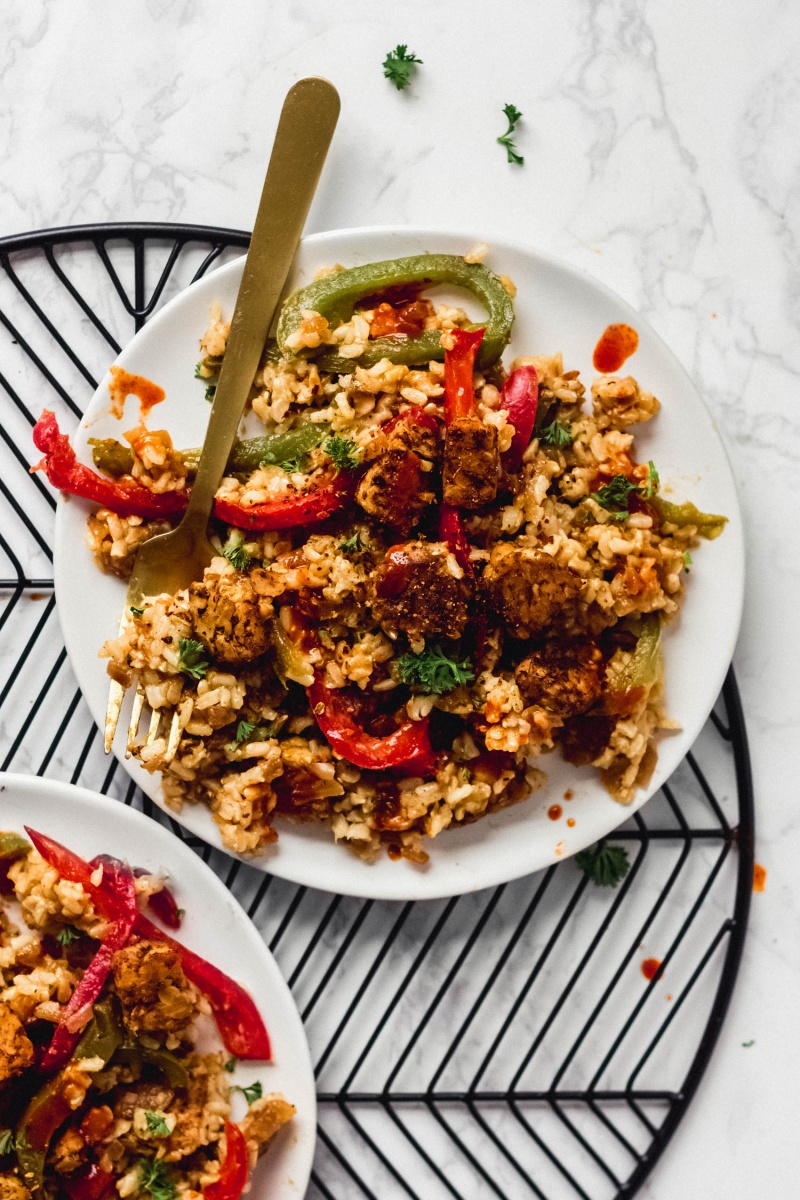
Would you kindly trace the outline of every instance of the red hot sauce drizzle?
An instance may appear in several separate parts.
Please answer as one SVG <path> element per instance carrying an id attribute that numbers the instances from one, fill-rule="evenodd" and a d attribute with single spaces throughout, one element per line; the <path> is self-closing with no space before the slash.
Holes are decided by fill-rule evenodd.
<path id="1" fill-rule="evenodd" d="M 548 810 L 548 816 L 551 821 L 559 820 L 562 814 L 562 809 L 560 805 L 554 803 Z"/>
<path id="2" fill-rule="evenodd" d="M 641 970 L 644 977 L 648 980 L 652 980 L 657 977 L 660 978 L 663 973 L 661 961 L 655 958 L 646 958 L 641 965 Z"/>
<path id="3" fill-rule="evenodd" d="M 628 325 L 620 323 L 609 325 L 600 337 L 593 354 L 593 366 L 599 373 L 608 374 L 618 371 L 629 357 L 637 351 L 639 338 L 637 331 Z"/>
<path id="4" fill-rule="evenodd" d="M 141 419 L 143 421 L 154 406 L 164 400 L 166 394 L 163 388 L 144 377 L 132 374 L 119 367 L 113 366 L 109 369 L 113 380 L 109 385 L 110 411 L 118 420 L 122 418 L 126 398 L 130 395 L 134 395 L 139 399 Z"/>

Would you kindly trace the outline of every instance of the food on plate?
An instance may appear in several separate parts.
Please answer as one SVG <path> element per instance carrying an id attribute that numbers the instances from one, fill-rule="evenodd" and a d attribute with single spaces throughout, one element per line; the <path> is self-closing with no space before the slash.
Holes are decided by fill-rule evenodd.
<path id="1" fill-rule="evenodd" d="M 265 1093 L 261 1082 L 237 1090 L 232 1075 L 237 1059 L 267 1061 L 271 1057 L 268 1033 L 252 998 L 237 983 L 157 927 L 146 914 L 147 909 L 175 930 L 182 916 L 164 879 L 103 854 L 89 862 L 44 834 L 27 829 L 29 840 L 16 832 L 0 832 L 0 1195 L 9 1200 L 66 1196 L 73 1200 L 105 1200 L 105 1196 L 239 1200 L 258 1155 L 296 1110 L 280 1093 Z M 249 1107 L 242 1120 L 233 1120 L 231 1099 L 235 1090 L 243 1091 Z M 213 1041 L 224 1048 L 208 1049 L 214 1023 Z"/>
<path id="2" fill-rule="evenodd" d="M 514 320 L 514 284 L 480 263 L 484 246 L 464 257 L 434 254 L 325 271 L 286 300 L 248 402 L 263 431 L 236 444 L 214 504 L 220 553 L 199 581 L 176 595 L 151 596 L 103 650 L 111 677 L 126 687 L 138 678 L 151 708 L 165 711 L 181 736 L 134 737 L 129 748 L 148 771 L 160 771 L 167 805 L 207 804 L 228 850 L 256 854 L 275 841 L 284 818 L 320 822 L 365 858 L 381 852 L 424 863 L 426 839 L 519 801 L 544 784 L 543 757 L 557 747 L 575 765 L 594 764 L 611 796 L 625 805 L 651 779 L 657 731 L 672 728 L 662 700 L 661 631 L 680 610 L 693 548 L 721 533 L 726 519 L 663 496 L 656 465 L 636 459 L 633 428 L 656 417 L 660 402 L 634 378 L 602 375 L 587 388 L 557 353 L 501 360 Z M 168 431 L 135 429 L 93 444 L 94 470 L 78 461 L 49 413 L 34 433 L 52 483 L 95 502 L 87 535 L 101 569 L 126 577 L 139 543 L 178 519 L 185 506 L 199 451 L 176 448 Z M 197 375 L 211 391 L 224 356 L 228 327 L 217 307 L 202 339 Z M 487 311 L 482 322 L 426 293 L 437 283 L 466 287 Z"/>

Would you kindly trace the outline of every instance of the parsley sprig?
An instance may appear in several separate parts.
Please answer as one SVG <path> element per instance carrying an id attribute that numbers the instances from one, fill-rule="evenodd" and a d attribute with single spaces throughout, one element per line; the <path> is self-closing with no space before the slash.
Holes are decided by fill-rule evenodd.
<path id="1" fill-rule="evenodd" d="M 608 887 L 615 887 L 628 875 L 630 864 L 627 850 L 622 846 L 601 841 L 576 854 L 575 859 L 576 864 L 597 886 Z"/>
<path id="2" fill-rule="evenodd" d="M 202 643 L 183 637 L 179 642 L 179 651 L 178 670 L 196 680 L 202 679 L 206 677 L 209 664 L 206 655 L 205 648 Z"/>
<path id="3" fill-rule="evenodd" d="M 66 947 L 80 938 L 80 931 L 73 926 L 67 925 L 58 932 L 55 939 L 61 947 Z"/>
<path id="4" fill-rule="evenodd" d="M 508 122 L 508 127 L 505 133 L 497 138 L 497 142 L 504 146 L 507 152 L 507 161 L 512 164 L 523 165 L 524 157 L 519 154 L 514 143 L 513 136 L 523 113 L 512 104 L 505 104 L 503 110 Z"/>
<path id="5" fill-rule="evenodd" d="M 335 435 L 325 441 L 323 448 L 333 461 L 338 471 L 353 470 L 359 465 L 358 449 L 356 444 L 352 439 Z"/>
<path id="6" fill-rule="evenodd" d="M 261 1081 L 256 1081 L 247 1087 L 234 1086 L 231 1090 L 236 1090 L 242 1092 L 249 1106 L 257 1100 L 263 1097 L 263 1087 Z"/>
<path id="7" fill-rule="evenodd" d="M 433 645 L 418 654 L 409 652 L 397 659 L 397 669 L 403 682 L 414 690 L 427 694 L 444 695 L 464 684 L 470 683 L 475 677 L 469 658 L 460 662 L 450 659 L 438 645 Z"/>
<path id="8" fill-rule="evenodd" d="M 363 549 L 360 532 L 357 529 L 351 536 L 339 543 L 338 549 L 345 554 L 357 554 Z"/>
<path id="9" fill-rule="evenodd" d="M 145 1110 L 145 1118 L 148 1131 L 155 1136 L 160 1137 L 168 1137 L 170 1134 L 170 1129 L 166 1122 L 163 1112 L 154 1110 Z"/>
<path id="10" fill-rule="evenodd" d="M 658 472 L 653 461 L 649 460 L 647 477 L 642 485 L 635 484 L 622 474 L 618 474 L 591 496 L 599 505 L 609 511 L 615 520 L 624 520 L 629 512 L 630 495 L 635 493 L 646 499 L 650 499 L 658 493 L 660 481 Z"/>
<path id="11" fill-rule="evenodd" d="M 648 474 L 646 479 L 640 490 L 642 496 L 647 499 L 651 498 L 657 494 L 660 486 L 660 478 L 653 460 L 648 460 Z"/>
<path id="12" fill-rule="evenodd" d="M 546 444 L 557 446 L 564 446 L 572 443 L 572 436 L 568 425 L 555 419 L 541 431 L 540 440 Z"/>
<path id="13" fill-rule="evenodd" d="M 240 533 L 238 536 L 232 535 L 223 548 L 223 555 L 234 567 L 237 571 L 244 572 L 250 567 L 252 560 L 250 555 L 245 548 L 244 539 Z"/>
<path id="14" fill-rule="evenodd" d="M 139 1159 L 139 1190 L 147 1193 L 155 1200 L 176 1200 L 177 1194 L 177 1189 L 169 1169 L 164 1162 L 159 1159 Z"/>
<path id="15" fill-rule="evenodd" d="M 417 66 L 422 64 L 422 60 L 417 57 L 413 52 L 409 53 L 407 45 L 403 44 L 398 44 L 395 49 L 387 54 L 382 64 L 384 76 L 393 83 L 397 90 L 401 91 L 408 87 Z"/>

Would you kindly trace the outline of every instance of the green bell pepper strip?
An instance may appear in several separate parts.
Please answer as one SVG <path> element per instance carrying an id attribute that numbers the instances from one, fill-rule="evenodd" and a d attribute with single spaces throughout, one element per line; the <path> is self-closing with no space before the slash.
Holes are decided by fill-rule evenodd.
<path id="1" fill-rule="evenodd" d="M 461 256 L 441 254 L 423 254 L 404 258 L 393 259 L 338 271 L 317 280 L 289 296 L 283 306 L 277 327 L 277 342 L 284 355 L 296 354 L 286 343 L 301 323 L 303 310 L 312 310 L 327 318 L 332 329 L 348 320 L 358 302 L 397 286 L 415 283 L 424 285 L 447 284 L 470 290 L 486 308 L 488 320 L 475 328 L 486 327 L 486 333 L 477 362 L 482 369 L 498 360 L 509 340 L 514 319 L 513 300 L 498 277 L 480 263 L 467 263 Z M 384 358 L 410 366 L 444 358 L 440 330 L 432 330 L 415 337 L 390 336 L 374 339 L 357 359 L 342 358 L 335 350 L 310 353 L 320 369 L 334 373 L 351 373 L 355 366 L 369 367 Z"/>
<path id="2" fill-rule="evenodd" d="M 149 1065 L 161 1073 L 171 1087 L 184 1088 L 188 1086 L 189 1077 L 186 1068 L 176 1057 L 167 1051 L 144 1046 L 133 1038 L 127 1037 L 115 1052 L 115 1061 L 131 1065 Z"/>
<path id="3" fill-rule="evenodd" d="M 16 832 L 0 832 L 0 862 L 9 863 L 25 856 L 31 849 L 31 844 Z"/>
<path id="4" fill-rule="evenodd" d="M 660 648 L 661 622 L 657 613 L 649 613 L 642 617 L 638 640 L 629 661 L 613 681 L 613 689 L 605 694 L 605 707 L 612 714 L 621 716 L 630 714 L 638 703 L 645 697 L 658 678 L 660 663 Z"/>
<path id="5" fill-rule="evenodd" d="M 678 505 L 665 500 L 660 495 L 649 498 L 649 503 L 655 508 L 661 520 L 681 528 L 689 526 L 696 526 L 698 535 L 708 540 L 714 540 L 722 533 L 727 522 L 728 518 L 724 516 L 701 512 L 690 500 Z"/>
<path id="6" fill-rule="evenodd" d="M 47 1153 L 52 1138 L 60 1127 L 75 1111 L 66 1096 L 66 1086 L 74 1072 L 74 1064 L 81 1059 L 99 1057 L 107 1064 L 123 1040 L 123 1032 L 110 999 L 95 1003 L 92 1019 L 77 1045 L 71 1062 L 42 1088 L 30 1101 L 19 1122 L 15 1134 L 16 1151 L 23 1181 L 30 1191 L 41 1185 Z"/>
<path id="7" fill-rule="evenodd" d="M 253 472 L 264 463 L 268 464 L 301 459 L 311 450 L 319 446 L 327 436 L 330 428 L 328 424 L 306 422 L 290 430 L 276 430 L 257 437 L 235 441 L 226 468 L 227 473 Z M 133 468 L 133 455 L 130 449 L 114 439 L 90 439 L 93 462 L 98 469 L 116 478 L 125 474 L 130 474 Z M 202 449 L 198 447 L 180 451 L 189 479 L 194 478 Z"/>

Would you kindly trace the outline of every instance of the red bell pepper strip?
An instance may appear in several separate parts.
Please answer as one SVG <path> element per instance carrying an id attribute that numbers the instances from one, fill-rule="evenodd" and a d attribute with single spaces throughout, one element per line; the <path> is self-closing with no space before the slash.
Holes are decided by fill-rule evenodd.
<path id="1" fill-rule="evenodd" d="M 249 1173 L 249 1159 L 246 1140 L 239 1126 L 231 1121 L 226 1120 L 224 1129 L 226 1141 L 226 1152 L 219 1179 L 205 1188 L 203 1194 L 205 1200 L 239 1200 L 246 1185 Z"/>
<path id="2" fill-rule="evenodd" d="M 82 497 L 124 516 L 137 515 L 147 518 L 166 518 L 183 513 L 188 501 L 188 491 L 176 491 L 157 494 L 134 482 L 114 481 L 105 478 L 79 462 L 67 436 L 59 431 L 57 420 L 53 412 L 45 410 L 32 430 L 35 447 L 46 455 L 32 471 L 44 470 L 51 484 L 59 489 Z"/>
<path id="3" fill-rule="evenodd" d="M 149 519 L 170 519 L 181 515 L 188 504 L 190 489 L 157 494 L 138 484 L 121 480 L 110 480 L 79 463 L 66 435 L 60 433 L 54 413 L 45 410 L 33 430 L 34 444 L 46 456 L 32 471 L 43 470 L 54 487 L 89 500 L 122 516 L 136 515 Z M 344 472 L 311 490 L 277 502 L 246 506 L 219 499 L 214 504 L 214 516 L 230 525 L 249 530 L 276 530 L 327 519 L 346 505 L 353 493 L 355 482 L 352 472 Z"/>
<path id="4" fill-rule="evenodd" d="M 444 406 L 445 422 L 447 426 L 460 417 L 470 416 L 475 413 L 474 374 L 474 367 L 476 355 L 485 334 L 485 329 L 473 331 L 457 329 L 451 332 L 454 338 L 454 347 L 445 353 L 444 379 Z"/>
<path id="5" fill-rule="evenodd" d="M 471 578 L 475 575 L 470 558 L 470 547 L 464 527 L 460 511 L 457 507 L 442 503 L 439 507 L 439 535 L 441 540 L 445 542 L 466 575 Z"/>
<path id="6" fill-rule="evenodd" d="M 70 881 L 80 883 L 90 896 L 98 911 L 104 916 L 112 921 L 120 918 L 126 911 L 125 901 L 117 896 L 106 875 L 105 860 L 96 859 L 91 864 L 54 839 L 28 827 L 24 827 L 34 846 L 45 861 L 57 870 L 61 877 Z M 92 878 L 101 864 L 104 869 L 99 885 L 93 882 Z"/>
<path id="7" fill-rule="evenodd" d="M 178 906 L 172 891 L 167 885 L 163 884 L 160 890 L 149 895 L 147 899 L 147 906 L 162 923 L 172 930 L 177 930 L 181 927 L 182 911 Z M 143 868 L 134 868 L 134 877 L 139 878 L 151 874 Z"/>
<path id="8" fill-rule="evenodd" d="M 435 755 L 430 742 L 427 717 L 420 721 L 407 721 L 386 737 L 374 737 L 359 726 L 343 703 L 337 689 L 329 689 L 318 671 L 312 685 L 307 688 L 307 695 L 319 727 L 335 751 L 354 765 L 363 769 L 382 770 L 389 768 L 402 768 L 409 774 L 427 775 L 435 772 Z"/>
<path id="9" fill-rule="evenodd" d="M 136 918 L 135 932 L 142 937 L 166 942 L 178 955 L 185 975 L 209 1001 L 224 1045 L 231 1054 L 242 1060 L 271 1060 L 271 1048 L 268 1034 L 260 1014 L 251 996 L 237 983 L 220 970 L 172 938 L 139 913 Z"/>
<path id="10" fill-rule="evenodd" d="M 61 1179 L 60 1184 L 72 1200 L 102 1200 L 114 1189 L 115 1177 L 112 1173 L 102 1170 L 95 1162 Z"/>
<path id="11" fill-rule="evenodd" d="M 440 425 L 437 417 L 433 414 L 419 408 L 409 407 L 391 418 L 382 428 L 382 433 L 387 434 L 391 433 L 401 421 L 406 420 L 426 428 L 434 434 L 438 434 Z"/>
<path id="12" fill-rule="evenodd" d="M 503 467 L 510 472 L 518 471 L 522 464 L 523 455 L 531 440 L 537 411 L 539 378 L 536 368 L 529 366 L 522 366 L 511 372 L 504 384 L 500 408 L 506 410 L 510 424 L 514 425 L 515 433 L 510 447 L 502 456 Z"/>
<path id="13" fill-rule="evenodd" d="M 127 944 L 133 930 L 137 913 L 134 877 L 129 867 L 118 860 L 106 857 L 103 861 L 103 879 L 116 898 L 122 912 L 103 941 L 63 1011 L 51 1041 L 40 1062 L 40 1069 L 46 1071 L 58 1069 L 67 1062 L 79 1040 L 81 1031 L 91 1016 L 93 1003 L 97 1000 L 110 972 L 113 955 Z"/>

